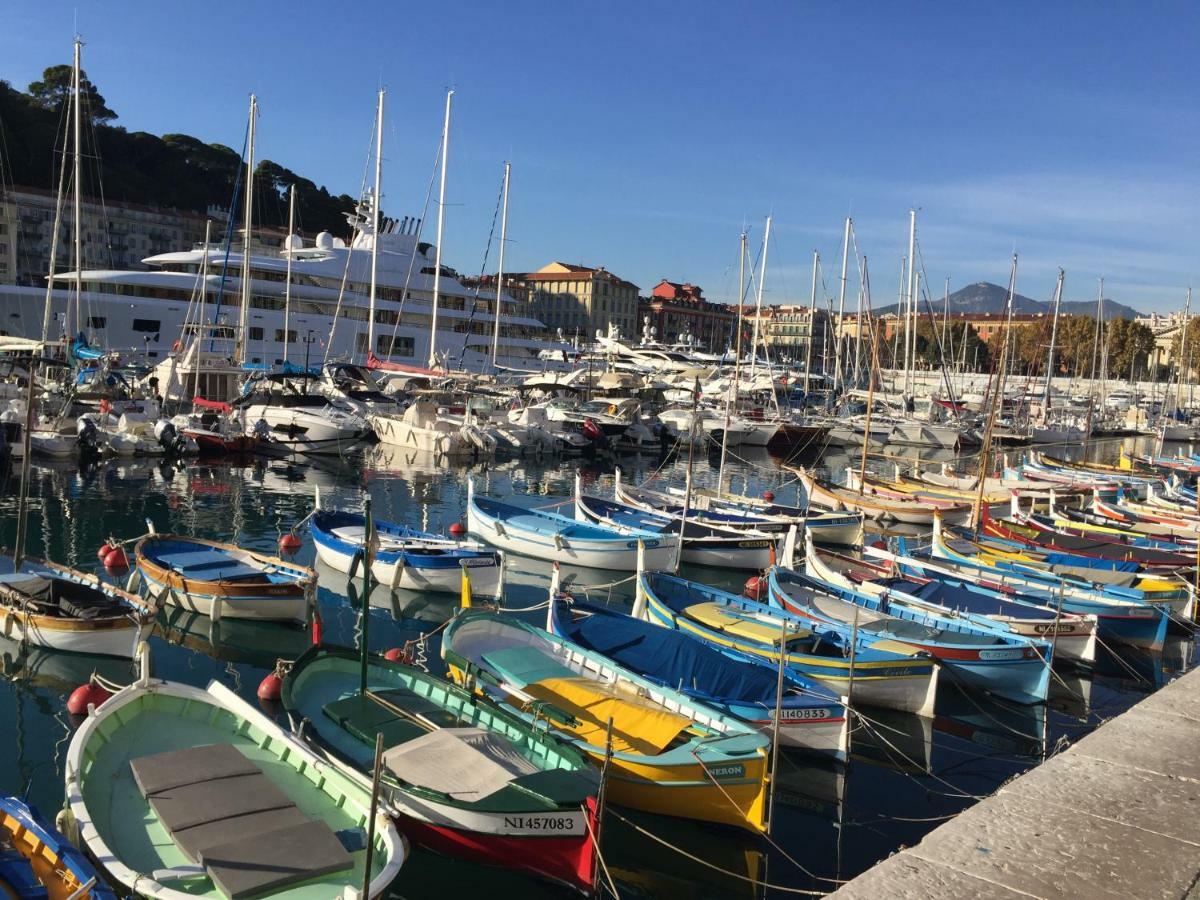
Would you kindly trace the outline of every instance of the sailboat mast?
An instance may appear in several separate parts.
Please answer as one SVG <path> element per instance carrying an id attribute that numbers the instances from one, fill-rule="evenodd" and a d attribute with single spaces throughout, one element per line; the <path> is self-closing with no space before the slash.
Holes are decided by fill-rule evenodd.
<path id="1" fill-rule="evenodd" d="M 808 396 L 812 384 L 811 373 L 813 357 L 813 345 L 815 337 L 815 321 L 817 298 L 818 271 L 820 258 L 818 250 L 813 250 L 813 256 L 812 275 L 810 301 L 810 313 L 809 334 L 805 372 L 805 405 L 808 406 Z"/>
<path id="2" fill-rule="evenodd" d="M 507 160 L 504 164 L 501 229 L 495 303 L 492 360 L 493 369 L 498 369 L 498 351 L 500 331 L 501 309 L 501 299 L 503 291 L 503 280 L 506 244 L 506 238 L 510 176 L 511 167 Z"/>
<path id="3" fill-rule="evenodd" d="M 64 148 L 60 169 L 60 176 L 55 211 L 55 217 L 51 239 L 45 304 L 44 308 L 41 338 L 43 344 L 49 340 L 49 331 L 52 314 L 52 305 L 55 273 L 66 183 L 66 169 L 68 156 Z M 69 313 L 70 302 L 68 296 L 67 312 Z"/>
<path id="4" fill-rule="evenodd" d="M 295 185 L 291 184 L 289 192 L 289 209 L 288 228 L 286 248 L 287 255 L 286 264 L 283 345 L 283 358 L 285 370 L 288 362 L 291 292 L 292 285 L 293 249 L 290 243 L 295 232 Z"/>
<path id="5" fill-rule="evenodd" d="M 82 292 L 83 288 L 82 275 L 83 266 L 82 239 L 82 192 L 81 103 L 81 40 L 76 36 L 73 47 L 72 104 L 74 153 L 73 167 L 74 252 L 75 260 L 75 310 L 74 323 L 68 322 L 67 332 L 69 337 L 74 337 L 75 330 L 81 329 Z"/>
<path id="6" fill-rule="evenodd" d="M 206 219 L 204 246 L 204 251 L 201 260 L 199 275 L 199 297 L 198 312 L 194 335 L 190 347 L 184 346 L 184 354 L 190 353 L 192 358 L 193 372 L 193 398 L 200 397 L 200 348 L 205 326 L 205 311 L 208 281 L 209 247 L 211 236 L 212 219 Z M 186 332 L 182 337 L 186 340 Z"/>
<path id="7" fill-rule="evenodd" d="M 747 244 L 747 236 L 744 229 L 740 235 L 737 334 L 735 344 L 735 359 L 733 381 L 726 396 L 725 425 L 722 434 L 721 449 L 718 473 L 717 494 L 719 498 L 723 488 L 723 475 L 727 452 L 727 445 L 731 416 L 731 407 L 737 397 L 739 386 L 744 326 L 745 283 L 745 267 Z M 693 413 L 692 428 L 696 424 L 694 420 L 696 413 Z"/>
<path id="8" fill-rule="evenodd" d="M 907 302 L 905 346 L 905 388 L 904 393 L 911 396 L 915 388 L 913 365 L 915 361 L 915 316 L 916 292 L 915 275 L 917 270 L 915 252 L 916 226 L 916 210 L 910 210 L 910 223 L 908 253 L 908 263 Z"/>
<path id="9" fill-rule="evenodd" d="M 370 277 L 367 352 L 367 358 L 376 352 L 374 333 L 375 329 L 377 294 L 377 274 L 378 252 L 380 240 L 380 218 L 382 171 L 383 125 L 385 91 L 381 87 L 378 93 L 376 122 L 375 126 L 376 136 L 374 184 L 372 199 L 372 243 Z"/>
<path id="10" fill-rule="evenodd" d="M 1186 354 L 1188 335 L 1188 328 L 1190 321 L 1190 306 L 1192 294 L 1192 290 L 1189 285 L 1187 292 L 1183 317 L 1177 371 L 1176 411 L 1182 408 L 1182 395 L 1184 379 L 1188 377 L 1190 372 L 1182 367 L 1187 358 Z"/>
<path id="11" fill-rule="evenodd" d="M 445 193 L 447 173 L 449 136 L 452 98 L 454 93 L 452 89 L 447 91 L 442 141 L 437 233 L 436 239 L 430 343 L 428 365 L 431 369 L 436 365 L 438 317 L 440 294 L 441 262 L 445 209 Z"/>
<path id="12" fill-rule="evenodd" d="M 751 351 L 750 376 L 752 391 L 755 382 L 758 346 L 760 338 L 761 318 L 763 291 L 772 222 L 772 216 L 767 216 L 766 225 L 763 242 L 762 263 L 759 270 L 756 297 L 755 319 L 754 324 Z"/>
<path id="13" fill-rule="evenodd" d="M 253 183 L 257 102 L 256 95 L 250 94 L 247 151 L 245 201 L 244 206 L 244 235 L 241 277 L 241 306 L 239 314 L 238 344 L 239 348 L 238 361 L 244 363 L 247 356 L 248 319 L 251 302 L 251 269 L 250 264 L 253 206 Z"/>
<path id="14" fill-rule="evenodd" d="M 1046 381 L 1043 402 L 1042 418 L 1044 423 L 1049 415 L 1051 396 L 1051 383 L 1054 372 L 1054 356 L 1055 350 L 1062 293 L 1065 275 L 1064 271 L 1060 266 L 1055 291 L 1053 309 L 1052 331 L 1049 345 L 1046 372 Z"/>
<path id="15" fill-rule="evenodd" d="M 847 280 L 849 241 L 852 221 L 850 217 L 845 217 L 844 230 L 843 250 L 841 263 L 837 322 L 835 328 L 835 380 L 834 387 L 835 393 L 842 384 L 843 378 L 844 306 Z"/>

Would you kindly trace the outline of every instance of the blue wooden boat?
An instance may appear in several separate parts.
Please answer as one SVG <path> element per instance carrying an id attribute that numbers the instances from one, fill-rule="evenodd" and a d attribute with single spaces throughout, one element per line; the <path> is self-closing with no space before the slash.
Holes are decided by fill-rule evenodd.
<path id="1" fill-rule="evenodd" d="M 472 588 L 478 594 L 495 594 L 499 589 L 502 578 L 502 555 L 474 541 L 459 541 L 409 527 L 376 519 L 374 525 L 379 545 L 372 562 L 372 577 L 378 583 L 394 589 L 427 590 L 456 593 L 461 590 L 461 576 L 464 568 L 469 569 Z M 310 520 L 309 525 L 319 560 L 342 573 L 363 575 L 362 559 L 366 527 L 365 515 L 351 512 L 317 509 Z"/>
<path id="2" fill-rule="evenodd" d="M 682 560 L 686 563 L 759 572 L 768 566 L 780 535 L 757 531 L 733 529 L 710 525 L 668 513 L 654 513 L 620 502 L 582 494 L 577 491 L 575 497 L 576 519 L 608 526 L 624 532 L 654 532 L 662 535 L 683 536 Z"/>
<path id="3" fill-rule="evenodd" d="M 544 510 L 530 509 L 474 495 L 473 482 L 468 480 L 468 530 L 490 544 L 515 553 L 570 565 L 619 571 L 636 571 L 638 564 L 638 543 L 645 545 L 645 567 L 656 569 L 673 568 L 678 550 L 678 537 L 653 531 L 619 530 L 605 526 L 583 522 Z"/>
<path id="4" fill-rule="evenodd" d="M 186 536 L 150 534 L 139 541 L 135 548 L 135 563 L 142 590 L 153 598 L 166 597 L 166 603 L 208 615 L 215 620 L 228 617 L 306 623 L 316 584 L 316 573 L 310 568 L 231 544 Z"/>
<path id="5" fill-rule="evenodd" d="M 769 602 L 849 635 L 858 630 L 926 652 L 949 668 L 960 683 L 1018 703 L 1044 703 L 1048 693 L 1052 647 L 1045 641 L 1033 641 L 1013 635 L 1005 630 L 938 616 L 900 604 L 890 605 L 886 596 L 878 597 L 828 584 L 798 572 L 777 567 L 769 572 Z"/>
<path id="6" fill-rule="evenodd" d="M 42 818 L 36 809 L 15 797 L 0 797 L 0 896 L 18 898 L 22 900 L 59 900 L 74 896 L 82 900 L 116 900 L 116 895 L 100 877 L 86 857 L 62 834 Z"/>
<path id="7" fill-rule="evenodd" d="M 686 633 L 663 628 L 610 607 L 578 602 L 557 594 L 551 596 L 547 629 L 579 646 L 600 653 L 635 673 L 749 723 L 770 736 L 774 733 L 778 678 L 768 668 L 746 659 L 727 656 Z M 848 718 L 844 703 L 837 695 L 810 679 L 786 673 L 780 702 L 779 737 L 781 745 L 801 748 L 844 761 L 848 750 Z"/>
<path id="8" fill-rule="evenodd" d="M 798 678 L 811 678 L 840 696 L 848 697 L 852 706 L 862 704 L 933 716 L 939 668 L 929 655 L 893 641 L 881 640 L 864 631 L 853 644 L 841 631 L 737 595 L 661 572 L 640 573 L 634 615 L 703 640 L 731 658 L 751 660 L 776 672 L 782 652 L 786 672 Z"/>

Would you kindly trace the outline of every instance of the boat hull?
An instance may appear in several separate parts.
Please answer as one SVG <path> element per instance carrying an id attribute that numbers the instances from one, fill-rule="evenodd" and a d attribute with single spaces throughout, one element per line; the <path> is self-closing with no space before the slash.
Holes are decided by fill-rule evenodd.
<path id="1" fill-rule="evenodd" d="M 501 582 L 501 566 L 496 554 L 488 553 L 475 556 L 446 559 L 423 558 L 400 551 L 378 553 L 371 567 L 372 578 L 378 583 L 394 589 L 423 590 L 457 594 L 462 590 L 462 575 L 464 568 L 468 571 L 473 594 L 496 594 Z M 361 562 L 356 563 L 361 555 L 361 549 L 325 535 L 317 535 L 314 531 L 314 543 L 318 557 L 323 563 L 340 572 L 348 574 L 353 570 L 358 578 L 362 576 Z"/>
<path id="2" fill-rule="evenodd" d="M 0 635 L 10 640 L 42 647 L 56 651 L 132 658 L 137 644 L 141 637 L 141 627 L 132 617 L 118 620 L 108 620 L 97 623 L 88 623 L 51 616 L 46 616 L 0 607 Z"/>

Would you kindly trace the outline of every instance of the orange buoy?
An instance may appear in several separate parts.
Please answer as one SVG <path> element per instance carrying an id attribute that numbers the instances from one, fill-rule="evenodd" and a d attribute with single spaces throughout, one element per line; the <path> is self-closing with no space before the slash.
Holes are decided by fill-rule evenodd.
<path id="1" fill-rule="evenodd" d="M 263 678 L 258 687 L 257 692 L 257 697 L 261 700 L 275 701 L 280 700 L 282 684 L 282 678 L 275 672 L 271 672 Z"/>
<path id="2" fill-rule="evenodd" d="M 466 535 L 467 529 L 459 522 L 455 522 L 449 526 L 449 531 L 450 535 L 456 538 L 460 538 Z"/>
<path id="3" fill-rule="evenodd" d="M 279 542 L 280 551 L 287 553 L 294 553 L 301 547 L 302 543 L 301 539 L 294 533 L 288 532 L 280 537 Z"/>
<path id="4" fill-rule="evenodd" d="M 311 630 L 312 645 L 316 646 L 320 646 L 322 642 L 323 630 L 323 623 L 319 613 L 319 609 L 314 606 Z"/>
<path id="5" fill-rule="evenodd" d="M 766 581 L 762 577 L 756 576 L 751 576 L 745 583 L 743 593 L 751 599 L 757 600 L 760 599 L 766 588 Z"/>
<path id="6" fill-rule="evenodd" d="M 106 569 L 119 569 L 128 568 L 128 558 L 123 548 L 119 546 L 115 546 L 110 549 L 108 553 L 104 556 L 104 565 Z"/>

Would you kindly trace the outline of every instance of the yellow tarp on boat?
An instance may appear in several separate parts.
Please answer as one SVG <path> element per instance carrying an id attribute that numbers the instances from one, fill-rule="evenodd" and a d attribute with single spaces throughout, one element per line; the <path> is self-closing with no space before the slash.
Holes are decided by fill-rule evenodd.
<path id="1" fill-rule="evenodd" d="M 546 679 L 526 685 L 524 691 L 538 700 L 549 703 L 573 715 L 578 722 L 573 726 L 561 726 L 593 746 L 605 747 L 608 718 L 613 718 L 612 742 L 614 751 L 656 755 L 666 748 L 683 731 L 693 724 L 691 719 L 669 712 L 646 700 L 585 678 L 563 677 Z"/>
<path id="2" fill-rule="evenodd" d="M 779 626 L 756 620 L 731 612 L 725 607 L 715 602 L 704 602 L 687 607 L 687 616 L 712 629 L 778 646 L 782 630 Z M 788 639 L 789 645 L 797 640 L 807 641 L 812 634 L 806 628 L 796 631 L 789 628 Z"/>

